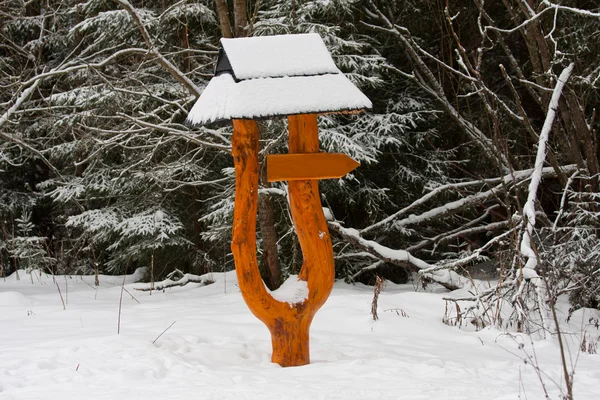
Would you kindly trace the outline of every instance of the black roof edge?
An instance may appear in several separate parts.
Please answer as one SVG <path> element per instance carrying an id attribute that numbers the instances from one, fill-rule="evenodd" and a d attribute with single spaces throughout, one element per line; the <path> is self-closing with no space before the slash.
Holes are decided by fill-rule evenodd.
<path id="1" fill-rule="evenodd" d="M 230 62 L 226 53 L 223 48 L 220 48 L 216 65 L 215 67 L 214 76 L 217 76 L 226 73 L 230 74 L 236 82 L 238 81 L 233 70 Z"/>

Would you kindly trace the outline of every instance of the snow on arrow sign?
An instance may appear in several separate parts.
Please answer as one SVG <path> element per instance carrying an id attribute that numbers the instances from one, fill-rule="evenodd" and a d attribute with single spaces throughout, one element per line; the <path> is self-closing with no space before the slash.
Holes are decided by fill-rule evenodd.
<path id="1" fill-rule="evenodd" d="M 232 151 L 236 176 L 232 241 L 231 245 L 240 291 L 251 312 L 267 326 L 271 334 L 273 362 L 285 367 L 304 365 L 310 363 L 309 330 L 313 317 L 327 299 L 333 288 L 335 273 L 332 243 L 322 208 L 318 186 L 318 179 L 339 178 L 357 167 L 358 163 L 344 154 L 320 153 L 317 116 L 326 113 L 356 113 L 372 107 L 369 99 L 344 76 L 336 66 L 320 36 L 316 34 L 302 34 L 229 39 L 221 39 L 222 49 L 219 54 L 215 74 L 188 115 L 187 122 L 199 125 L 225 120 L 233 120 Z M 259 272 L 256 251 L 256 229 L 259 180 L 258 176 L 259 130 L 255 119 L 287 115 L 289 138 L 289 154 L 267 155 L 267 173 L 269 181 L 288 181 L 289 203 L 293 221 L 303 254 L 303 265 L 297 277 L 284 285 L 303 295 L 290 298 L 285 290 L 267 291 Z"/>

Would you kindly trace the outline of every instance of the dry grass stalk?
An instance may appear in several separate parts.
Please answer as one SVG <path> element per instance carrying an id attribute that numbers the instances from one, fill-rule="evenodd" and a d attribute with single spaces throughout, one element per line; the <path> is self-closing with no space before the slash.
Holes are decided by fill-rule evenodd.
<path id="1" fill-rule="evenodd" d="M 385 284 L 385 281 L 380 276 L 376 276 L 376 282 L 374 288 L 374 294 L 372 302 L 371 313 L 372 316 L 374 321 L 378 320 L 377 308 L 378 306 L 378 299 L 379 295 Z"/>
<path id="2" fill-rule="evenodd" d="M 66 307 L 64 299 L 61 292 L 60 287 L 57 281 L 56 284 L 63 306 L 63 310 L 66 310 Z"/>

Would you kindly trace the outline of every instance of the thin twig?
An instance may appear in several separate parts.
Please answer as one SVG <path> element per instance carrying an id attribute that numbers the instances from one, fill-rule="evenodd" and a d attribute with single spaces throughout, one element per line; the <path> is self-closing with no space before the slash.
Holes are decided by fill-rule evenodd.
<path id="1" fill-rule="evenodd" d="M 124 291 L 130 295 L 133 300 L 134 300 L 139 304 L 141 304 L 138 299 L 133 296 L 128 290 L 123 287 L 122 287 Z"/>
<path id="2" fill-rule="evenodd" d="M 174 325 L 176 321 L 172 321 L 174 322 L 166 328 L 161 334 L 156 337 L 156 339 L 151 343 L 153 344 L 168 330 Z"/>
<path id="3" fill-rule="evenodd" d="M 121 287 L 120 300 L 119 304 L 118 321 L 118 334 L 120 334 L 121 317 L 122 305 L 123 294 L 124 290 L 124 286 L 126 275 L 125 273 L 123 276 L 123 279 Z"/>
<path id="4" fill-rule="evenodd" d="M 58 282 L 56 282 L 56 285 L 62 302 L 63 306 L 63 310 L 66 310 L 65 302 L 62 295 Z"/>

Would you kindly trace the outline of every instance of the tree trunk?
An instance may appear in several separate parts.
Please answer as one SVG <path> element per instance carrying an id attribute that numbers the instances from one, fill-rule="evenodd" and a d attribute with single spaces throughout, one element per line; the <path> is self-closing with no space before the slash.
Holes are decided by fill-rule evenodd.
<path id="1" fill-rule="evenodd" d="M 248 30 L 249 26 L 248 22 L 247 5 L 246 0 L 234 0 L 234 10 L 235 32 L 235 37 L 245 37 L 249 34 Z"/>
<path id="2" fill-rule="evenodd" d="M 275 318 L 273 328 L 270 328 L 273 352 L 272 362 L 284 366 L 298 366 L 305 365 L 310 363 L 309 334 L 310 325 L 312 318 L 306 318 L 294 319 L 279 317 Z"/>
<path id="3" fill-rule="evenodd" d="M 262 240 L 263 260 L 266 271 L 267 277 L 266 283 L 270 290 L 276 290 L 281 284 L 281 267 L 278 259 L 277 242 L 278 238 L 275 225 L 275 219 L 273 207 L 273 202 L 271 198 L 268 194 L 260 194 L 258 198 L 258 209 L 259 223 Z M 266 179 L 265 168 L 262 167 L 260 176 L 261 186 L 267 188 L 272 187 Z"/>
<path id="4" fill-rule="evenodd" d="M 267 287 L 271 290 L 277 289 L 281 284 L 281 268 L 278 257 L 278 253 L 277 242 L 278 238 L 275 223 L 274 209 L 273 202 L 270 195 L 264 193 L 258 195 L 258 210 L 259 224 L 262 241 L 261 244 L 266 281 Z M 259 159 L 259 167 L 260 171 L 259 176 L 259 187 L 264 188 L 270 188 L 271 186 L 267 179 L 266 172 L 266 155 L 262 155 Z M 259 134 L 264 133 L 263 124 L 258 124 Z"/>
<path id="5" fill-rule="evenodd" d="M 222 35 L 225 38 L 233 38 L 233 33 L 229 17 L 229 12 L 227 2 L 227 0 L 215 0 L 215 1 L 219 23 Z"/>
<path id="6" fill-rule="evenodd" d="M 186 50 L 183 51 L 183 72 L 191 72 L 191 53 L 188 51 L 190 47 L 189 44 L 189 32 L 187 14 L 185 17 L 185 23 L 183 27 L 182 38 L 182 48 Z"/>

